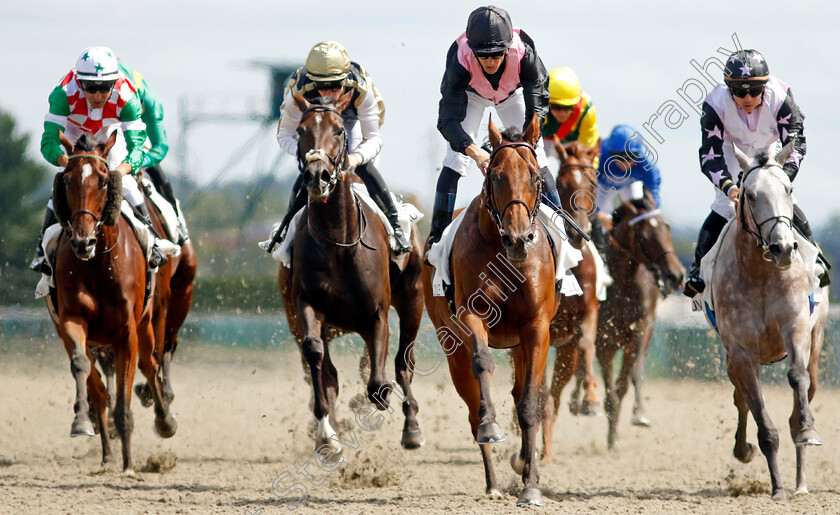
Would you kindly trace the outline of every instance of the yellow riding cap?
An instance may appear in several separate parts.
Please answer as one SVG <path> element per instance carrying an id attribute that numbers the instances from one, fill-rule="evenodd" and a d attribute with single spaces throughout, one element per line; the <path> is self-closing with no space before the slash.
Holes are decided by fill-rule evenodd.
<path id="1" fill-rule="evenodd" d="M 347 76 L 350 69 L 351 63 L 348 53 L 344 47 L 339 43 L 334 41 L 324 41 L 316 44 L 310 51 L 306 61 L 307 77 L 314 81 L 320 82 L 341 81 Z"/>
<path id="2" fill-rule="evenodd" d="M 580 101 L 581 95 L 581 88 L 579 79 L 575 73 L 571 68 L 564 67 L 555 69 L 550 72 L 549 90 L 550 96 L 549 103 L 564 106 L 574 106 Z"/>

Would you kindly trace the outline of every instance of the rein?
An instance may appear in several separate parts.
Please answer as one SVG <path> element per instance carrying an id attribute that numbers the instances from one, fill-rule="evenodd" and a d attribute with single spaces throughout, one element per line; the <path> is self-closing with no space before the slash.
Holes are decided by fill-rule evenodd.
<path id="1" fill-rule="evenodd" d="M 520 199 L 513 199 L 508 202 L 500 212 L 493 193 L 493 189 L 490 185 L 490 179 L 488 174 L 485 179 L 485 185 L 484 189 L 486 200 L 485 206 L 497 226 L 500 234 L 504 234 L 502 227 L 502 220 L 507 209 L 512 205 L 521 204 L 528 210 L 529 214 L 530 227 L 534 226 L 538 212 L 541 200 L 542 184 L 542 180 L 538 180 L 534 206 L 530 206 Z M 502 148 L 514 148 L 523 147 L 528 149 L 532 154 L 536 161 L 537 157 L 535 149 L 529 144 L 525 142 L 510 142 L 501 145 L 492 151 L 490 156 L 488 168 L 489 169 L 498 153 Z"/>
<path id="2" fill-rule="evenodd" d="M 792 219 L 784 215 L 772 216 L 759 223 L 755 217 L 752 209 L 750 209 L 750 217 L 758 232 L 752 230 L 746 219 L 745 208 L 745 197 L 744 190 L 742 190 L 739 197 L 738 215 L 739 221 L 744 230 L 756 241 L 757 246 L 761 248 L 764 252 L 764 259 L 768 261 L 771 260 L 766 256 L 769 252 L 770 243 L 761 235 L 761 229 L 763 225 L 771 221 L 775 222 L 770 229 L 770 233 L 780 223 L 785 223 L 793 230 Z M 739 186 L 743 184 L 750 173 L 756 170 L 765 168 L 765 165 L 756 165 L 743 173 L 739 181 Z"/>
<path id="3" fill-rule="evenodd" d="M 362 240 L 368 228 L 368 222 L 360 203 L 359 199 L 353 196 L 357 211 L 357 217 L 360 221 L 359 237 L 354 241 L 349 243 L 344 243 L 333 240 L 318 231 L 311 223 L 311 217 L 307 215 L 307 225 L 310 233 L 325 242 L 339 247 L 346 248 L 357 246 L 360 242 L 365 246 L 375 251 L 375 248 L 364 243 Z"/>
<path id="4" fill-rule="evenodd" d="M 644 266 L 658 277 L 661 275 L 661 269 L 658 263 L 663 257 L 671 253 L 677 253 L 673 247 L 664 250 L 661 254 L 654 258 L 642 243 L 645 240 L 639 236 L 636 224 L 641 221 L 661 214 L 661 210 L 657 208 L 650 211 L 643 213 L 632 218 L 628 222 L 628 226 L 632 229 L 633 238 L 644 257 L 646 262 L 641 260 L 630 250 L 622 246 L 615 237 L 613 231 L 609 233 L 616 247 L 624 253 L 631 261 Z"/>

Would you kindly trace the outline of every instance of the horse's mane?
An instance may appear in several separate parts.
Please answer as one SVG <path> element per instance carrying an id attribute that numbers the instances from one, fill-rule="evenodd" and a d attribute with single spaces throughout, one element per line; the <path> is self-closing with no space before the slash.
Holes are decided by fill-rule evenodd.
<path id="1" fill-rule="evenodd" d="M 648 212 L 656 209 L 656 204 L 650 192 L 645 187 L 643 198 L 631 200 L 627 203 L 633 206 L 637 210 L 645 212 Z M 628 214 L 631 210 L 622 203 L 613 213 L 613 223 L 616 224 L 620 223 Z"/>
<path id="2" fill-rule="evenodd" d="M 96 149 L 102 143 L 97 140 L 92 134 L 86 133 L 82 133 L 81 137 L 77 141 L 74 146 L 74 150 L 87 151 L 92 151 Z"/>
<path id="3" fill-rule="evenodd" d="M 770 161 L 770 157 L 766 152 L 762 151 L 755 156 L 755 158 L 759 166 L 763 167 L 766 166 L 769 161 Z"/>
<path id="4" fill-rule="evenodd" d="M 501 131 L 501 137 L 503 141 L 512 142 L 516 142 L 525 141 L 524 136 L 521 130 L 515 126 L 511 126 Z M 483 143 L 482 147 L 487 153 L 492 153 L 492 149 L 488 135 L 488 139 Z"/>
<path id="5" fill-rule="evenodd" d="M 313 98 L 309 103 L 315 105 L 330 106 L 335 104 L 338 102 L 338 98 L 327 95 L 325 96 L 321 96 Z"/>

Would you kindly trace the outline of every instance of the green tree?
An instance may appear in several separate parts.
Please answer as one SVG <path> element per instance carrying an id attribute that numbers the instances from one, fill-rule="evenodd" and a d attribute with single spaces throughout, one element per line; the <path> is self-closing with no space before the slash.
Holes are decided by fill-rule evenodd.
<path id="1" fill-rule="evenodd" d="M 30 297 L 37 279 L 33 273 L 27 271 L 28 262 L 34 249 L 41 222 L 46 199 L 36 195 L 36 190 L 45 185 L 49 172 L 48 167 L 27 156 L 30 138 L 28 134 L 17 134 L 15 119 L 7 112 L 0 110 L 0 212 L 4 220 L 0 225 L 0 284 L 5 285 L 0 291 L 0 302 L 7 304 L 12 303 L 16 304 Z"/>

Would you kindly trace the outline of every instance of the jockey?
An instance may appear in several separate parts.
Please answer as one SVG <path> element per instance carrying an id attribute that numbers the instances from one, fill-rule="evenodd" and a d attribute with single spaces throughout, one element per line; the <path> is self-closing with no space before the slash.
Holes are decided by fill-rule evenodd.
<path id="1" fill-rule="evenodd" d="M 189 237 L 183 216 L 169 180 L 159 164 L 166 157 L 169 147 L 166 132 L 163 124 L 164 112 L 163 106 L 158 97 L 149 86 L 141 74 L 120 60 L 119 68 L 122 73 L 134 86 L 141 102 L 142 110 L 141 119 L 145 125 L 148 148 L 143 158 L 141 166 L 149 177 L 157 190 L 171 205 L 178 218 L 179 243 L 183 244 Z"/>
<path id="2" fill-rule="evenodd" d="M 472 159 L 483 171 L 488 165 L 490 156 L 475 142 L 484 110 L 494 105 L 504 127 L 513 126 L 525 128 L 535 112 L 541 125 L 544 118 L 549 97 L 547 89 L 547 72 L 536 52 L 532 39 L 521 29 L 513 27 L 509 15 L 505 10 L 491 5 L 475 9 L 469 16 L 466 29 L 449 48 L 442 83 L 437 127 L 449 145 L 437 183 L 429 244 L 436 243 L 451 221 L 454 210 L 458 180 L 467 174 Z M 561 207 L 556 184 L 550 172 L 541 138 L 535 149 L 544 182 L 543 189 L 543 202 L 547 200 L 556 207 Z"/>
<path id="3" fill-rule="evenodd" d="M 605 227 L 611 226 L 610 217 L 614 209 L 616 196 L 620 197 L 622 201 L 631 201 L 643 199 L 645 189 L 650 192 L 657 206 L 660 206 L 660 194 L 661 174 L 659 168 L 648 160 L 643 143 L 636 135 L 638 131 L 627 125 L 616 125 L 602 145 L 598 170 L 598 188 L 596 200 L 596 209 L 598 216 L 593 217 L 592 237 L 596 245 L 602 252 L 606 247 L 608 237 Z"/>
<path id="4" fill-rule="evenodd" d="M 78 57 L 75 68 L 69 71 L 49 96 L 49 111 L 45 118 L 44 129 L 41 140 L 41 153 L 48 162 L 62 168 L 67 166 L 69 159 L 60 142 L 59 132 L 63 131 L 71 143 L 75 143 L 82 133 L 89 133 L 104 142 L 114 130 L 118 132 L 117 142 L 108 154 L 109 167 L 120 172 L 124 176 L 140 172 L 145 152 L 142 146 L 147 136 L 140 118 L 142 107 L 135 87 L 119 69 L 117 58 L 108 47 L 89 47 Z M 57 222 L 51 198 L 48 203 L 35 257 L 29 268 L 35 271 L 50 273 L 40 242 L 47 228 Z M 129 201 L 151 228 L 151 219 L 136 180 L 123 180 L 122 185 L 124 198 Z M 165 252 L 171 251 L 172 244 L 165 240 L 157 239 L 151 252 L 149 267 L 154 268 L 166 262 Z"/>
<path id="5" fill-rule="evenodd" d="M 396 242 L 393 254 L 398 255 L 412 251 L 412 245 L 400 227 L 398 219 L 398 212 L 384 180 L 375 166 L 383 143 L 379 128 L 384 120 L 385 109 L 383 100 L 366 71 L 358 64 L 350 60 L 348 53 L 342 45 L 333 41 L 324 41 L 316 44 L 309 53 L 305 66 L 297 70 L 291 77 L 286 91 L 276 137 L 281 147 L 291 155 L 298 156 L 297 128 L 303 114 L 293 99 L 293 93 L 301 94 L 309 101 L 324 95 L 337 98 L 347 90 L 352 92 L 354 98 L 342 114 L 348 137 L 348 151 L 347 168 L 355 168 L 355 173 L 362 179 L 372 198 L 386 215 L 393 229 Z M 305 205 L 307 198 L 307 191 L 301 187 L 302 173 L 295 182 L 288 211 L 278 229 L 278 242 L 282 241 L 293 215 Z M 267 250 L 271 252 L 273 244 Z"/>
<path id="6" fill-rule="evenodd" d="M 596 115 L 591 98 L 581 90 L 579 78 L 571 68 L 562 67 L 552 70 L 549 75 L 549 97 L 548 112 L 542 130 L 542 135 L 545 140 L 545 152 L 549 157 L 558 158 L 553 142 L 555 140 L 562 144 L 566 145 L 577 142 L 585 148 L 590 149 L 596 147 L 599 137 Z M 597 157 L 593 165 L 597 169 L 599 163 Z"/>
<path id="7" fill-rule="evenodd" d="M 735 205 L 739 192 L 737 173 L 741 170 L 732 148 L 734 144 L 751 157 L 773 145 L 779 149 L 795 137 L 794 147 L 783 168 L 792 182 L 798 173 L 800 164 L 806 152 L 806 142 L 803 123 L 804 117 L 794 100 L 789 86 L 769 73 L 768 64 L 759 52 L 750 49 L 735 51 L 726 62 L 724 73 L 724 82 L 715 87 L 705 99 L 701 121 L 702 142 L 699 152 L 701 170 L 715 186 L 715 199 L 711 205 L 711 212 L 704 222 L 699 234 L 693 263 L 684 290 L 686 296 L 692 297 L 706 289 L 700 274 L 701 259 L 713 246 L 726 223 L 735 216 Z M 793 226 L 810 242 L 815 243 L 813 234 L 802 210 L 794 203 Z M 821 285 L 829 283 L 827 272 L 820 277 Z M 826 271 L 830 266 L 827 261 L 821 256 Z"/>

